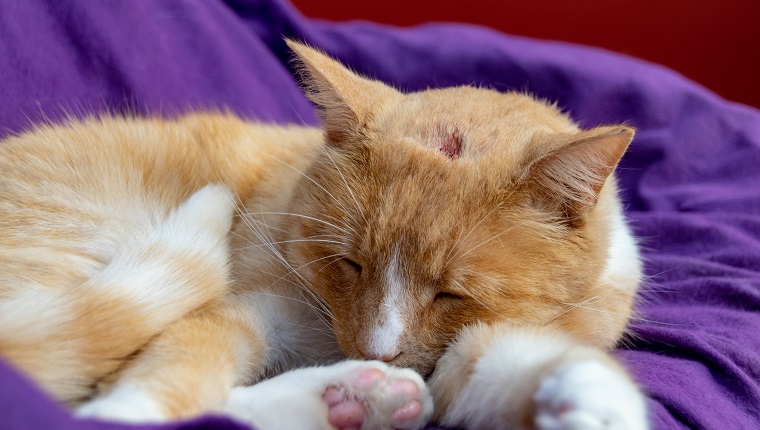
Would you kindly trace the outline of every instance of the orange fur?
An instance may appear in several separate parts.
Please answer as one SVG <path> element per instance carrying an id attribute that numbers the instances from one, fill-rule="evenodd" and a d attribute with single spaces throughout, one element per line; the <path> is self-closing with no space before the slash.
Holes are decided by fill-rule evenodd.
<path id="1" fill-rule="evenodd" d="M 100 117 L 38 128 L 0 143 L 0 355 L 31 374 L 61 401 L 74 405 L 126 381 L 149 391 L 168 417 L 180 417 L 220 408 L 229 389 L 296 366 L 330 361 L 342 356 L 372 358 L 373 330 L 391 325 L 379 311 L 387 302 L 388 278 L 398 277 L 404 296 L 396 349 L 376 357 L 430 376 L 449 346 L 479 327 L 534 327 L 558 333 L 601 356 L 619 340 L 627 324 L 640 274 L 637 256 L 619 266 L 611 260 L 615 225 L 623 222 L 612 172 L 634 134 L 624 125 L 583 131 L 555 107 L 521 94 L 462 87 L 403 94 L 383 84 L 357 76 L 323 54 L 302 45 L 290 43 L 303 64 L 310 97 L 322 109 L 324 129 L 267 126 L 220 114 L 194 114 L 174 120 Z M 231 193 L 236 213 L 217 260 L 197 250 L 149 240 L 194 193 L 210 183 L 222 183 Z M 147 305 L 129 294 L 140 289 L 127 278 L 109 283 L 103 270 L 129 256 L 128 261 L 172 268 L 148 280 L 152 292 L 175 285 L 164 301 Z M 444 409 L 456 400 L 461 384 L 434 374 L 434 395 Z M 457 350 L 455 345 L 448 350 L 468 363 L 458 376 L 465 380 L 482 352 Z M 483 349 L 496 334 L 483 328 Z M 457 156 L 444 142 L 455 138 Z M 2 313 L 12 306 L 30 313 Z M 541 371 L 525 383 L 535 387 Z M 304 349 L 319 340 L 318 351 Z"/>
<path id="2" fill-rule="evenodd" d="M 176 121 L 152 119 L 100 118 L 71 123 L 65 127 L 44 127 L 2 143 L 0 189 L 2 226 L 0 297 L 9 302 L 16 295 L 41 290 L 30 301 L 50 296 L 50 307 L 61 307 L 61 320 L 40 331 L 34 326 L 45 323 L 43 315 L 23 315 L 28 321 L 3 321 L 4 327 L 18 326 L 20 330 L 3 330 L 0 336 L 0 353 L 34 375 L 58 397 L 71 404 L 89 396 L 94 383 L 114 371 L 170 323 L 205 306 L 228 292 L 228 272 L 199 257 L 165 249 L 159 243 L 148 247 L 137 258 L 153 261 L 166 260 L 176 271 L 184 288 L 159 308 L 148 310 L 122 296 L 133 286 L 101 285 L 96 275 L 135 237 L 146 234 L 170 212 L 203 184 L 222 180 L 239 199 L 251 200 L 262 183 L 276 181 L 265 174 L 286 168 L 278 161 L 295 164 L 318 144 L 319 132 L 307 129 L 284 129 L 246 123 L 229 115 L 192 115 Z"/>

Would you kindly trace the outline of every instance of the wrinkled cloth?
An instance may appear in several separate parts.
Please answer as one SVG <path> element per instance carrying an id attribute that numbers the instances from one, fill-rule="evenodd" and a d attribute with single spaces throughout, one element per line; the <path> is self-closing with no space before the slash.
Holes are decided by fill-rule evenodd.
<path id="1" fill-rule="evenodd" d="M 314 108 L 300 92 L 292 60 L 282 37 L 301 40 L 325 50 L 355 70 L 406 91 L 465 84 L 527 92 L 559 104 L 583 126 L 626 123 L 639 129 L 634 142 L 620 165 L 619 174 L 626 214 L 643 246 L 647 277 L 629 339 L 615 353 L 648 395 L 651 420 L 655 429 L 760 429 L 760 111 L 726 101 L 666 68 L 596 49 L 509 36 L 476 26 L 433 24 L 404 29 L 365 23 L 334 23 L 305 19 L 291 5 L 271 0 L 168 0 L 164 1 L 78 0 L 26 0 L 0 3 L 0 137 L 28 129 L 34 123 L 108 112 L 171 116 L 193 110 L 226 109 L 244 117 L 268 122 L 317 124 Z M 125 425 L 72 420 L 67 412 L 6 363 L 0 362 L 0 429 L 127 429 Z M 242 429 L 247 427 L 222 417 L 203 417 L 189 422 L 139 427 L 143 429 Z"/>

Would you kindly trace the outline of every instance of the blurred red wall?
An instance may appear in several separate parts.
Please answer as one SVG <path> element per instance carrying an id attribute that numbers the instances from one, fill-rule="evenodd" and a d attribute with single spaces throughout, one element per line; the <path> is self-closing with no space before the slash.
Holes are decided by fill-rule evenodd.
<path id="1" fill-rule="evenodd" d="M 638 57 L 672 68 L 730 100 L 760 107 L 760 0 L 578 0 L 570 1 L 548 0 L 498 1 L 476 0 L 377 0 L 373 1 L 317 0 L 292 0 L 295 6 L 306 16 L 336 21 L 357 19 L 406 26 L 433 21 L 465 22 L 488 26 L 506 33 L 544 39 L 560 40 L 596 46 Z"/>

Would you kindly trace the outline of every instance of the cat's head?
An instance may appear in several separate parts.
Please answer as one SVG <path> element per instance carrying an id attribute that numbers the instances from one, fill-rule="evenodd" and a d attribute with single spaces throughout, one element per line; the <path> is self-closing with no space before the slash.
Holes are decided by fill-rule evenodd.
<path id="1" fill-rule="evenodd" d="M 294 219 L 291 231 L 300 240 L 288 243 L 288 259 L 328 307 L 340 346 L 348 356 L 381 359 L 428 374 L 455 334 L 464 324 L 502 320 L 523 324 L 543 324 L 559 319 L 568 305 L 581 299 L 597 285 L 606 257 L 610 218 L 617 208 L 614 179 L 608 179 L 631 139 L 634 131 L 624 126 L 580 130 L 556 108 L 524 95 L 470 87 L 447 88 L 404 94 L 382 83 L 360 77 L 328 57 L 303 45 L 290 43 L 303 65 L 308 94 L 321 110 L 326 141 L 325 148 L 299 185 L 291 210 L 305 216 Z"/>

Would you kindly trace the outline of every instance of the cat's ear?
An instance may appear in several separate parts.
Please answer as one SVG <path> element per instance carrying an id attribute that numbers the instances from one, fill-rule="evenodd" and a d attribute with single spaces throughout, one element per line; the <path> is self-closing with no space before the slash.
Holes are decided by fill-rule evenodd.
<path id="1" fill-rule="evenodd" d="M 307 95 L 320 109 L 328 143 L 339 144 L 356 136 L 369 121 L 379 105 L 401 95 L 398 91 L 382 83 L 362 77 L 321 52 L 315 49 L 291 40 L 285 40 L 289 47 L 296 55 L 302 66 L 302 73 Z"/>
<path id="2" fill-rule="evenodd" d="M 582 215 L 595 206 L 600 192 L 607 179 L 611 175 L 633 138 L 635 129 L 623 126 L 597 128 L 577 133 L 569 143 L 538 159 L 531 167 L 529 173 L 530 183 L 539 189 L 533 189 L 541 196 L 544 203 L 559 210 L 571 221 L 578 220 Z"/>

